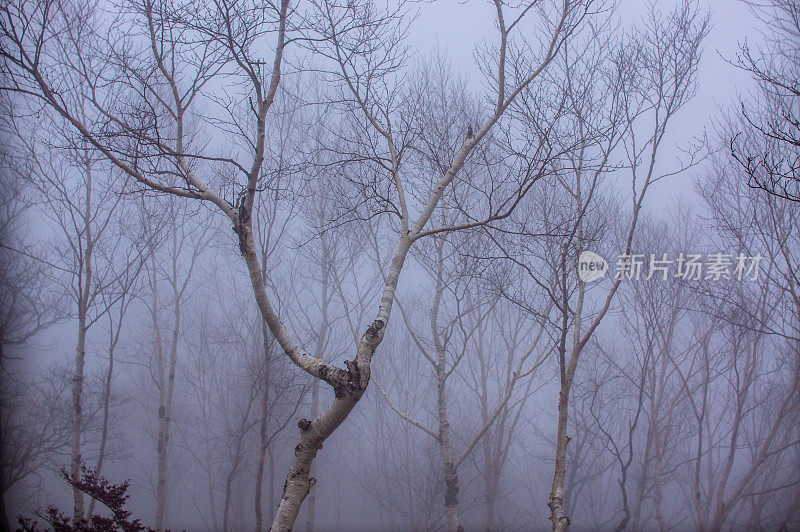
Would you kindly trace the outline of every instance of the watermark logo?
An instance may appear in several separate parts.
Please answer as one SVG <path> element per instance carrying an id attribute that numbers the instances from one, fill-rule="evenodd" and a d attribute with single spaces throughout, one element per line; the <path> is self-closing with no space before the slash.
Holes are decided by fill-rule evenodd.
<path id="1" fill-rule="evenodd" d="M 579 256 L 578 261 L 578 275 L 581 281 L 588 283 L 603 278 L 608 270 L 608 262 L 601 256 L 591 251 L 582 251 Z"/>
<path id="2" fill-rule="evenodd" d="M 736 255 L 717 253 L 705 255 L 693 253 L 680 253 L 677 257 L 668 258 L 667 253 L 659 254 L 621 254 L 617 256 L 615 280 L 641 280 L 677 278 L 696 281 L 703 280 L 716 281 L 728 279 L 745 280 L 757 280 L 760 269 L 761 254 L 752 256 L 741 254 Z M 580 280 L 587 283 L 603 278 L 608 270 L 608 263 L 602 256 L 590 251 L 582 251 L 579 256 L 577 268 Z"/>

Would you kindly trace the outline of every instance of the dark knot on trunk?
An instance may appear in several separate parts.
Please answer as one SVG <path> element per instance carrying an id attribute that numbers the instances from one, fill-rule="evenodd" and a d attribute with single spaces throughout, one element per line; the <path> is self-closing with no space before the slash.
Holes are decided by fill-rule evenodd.
<path id="1" fill-rule="evenodd" d="M 247 251 L 247 225 L 250 220 L 250 213 L 247 207 L 245 195 L 247 191 L 242 191 L 237 201 L 237 212 L 236 221 L 233 230 L 237 234 L 239 241 L 239 248 L 242 255 L 246 255 Z"/>
<path id="2" fill-rule="evenodd" d="M 457 497 L 459 492 L 458 477 L 456 473 L 456 469 L 450 461 L 444 464 L 445 482 L 446 486 L 445 495 L 445 505 L 452 508 L 458 504 Z"/>
<path id="3" fill-rule="evenodd" d="M 303 418 L 298 421 L 298 428 L 303 431 L 308 431 L 311 427 L 312 423 L 310 420 Z"/>
<path id="4" fill-rule="evenodd" d="M 368 328 L 364 335 L 365 340 L 371 343 L 378 341 L 380 331 L 384 328 L 385 322 L 381 319 L 376 319 Z"/>

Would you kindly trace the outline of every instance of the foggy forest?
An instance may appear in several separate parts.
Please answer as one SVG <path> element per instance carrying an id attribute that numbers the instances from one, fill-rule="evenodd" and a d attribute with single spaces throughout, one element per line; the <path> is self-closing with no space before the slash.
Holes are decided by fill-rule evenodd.
<path id="1" fill-rule="evenodd" d="M 800 3 L 792 0 L 0 0 L 0 531 L 208 531 L 800 530 Z"/>

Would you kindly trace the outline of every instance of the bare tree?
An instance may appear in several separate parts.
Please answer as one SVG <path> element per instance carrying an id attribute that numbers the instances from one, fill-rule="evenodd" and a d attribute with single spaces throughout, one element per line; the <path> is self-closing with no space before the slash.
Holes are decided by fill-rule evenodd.
<path id="1" fill-rule="evenodd" d="M 227 217 L 239 237 L 239 249 L 247 265 L 256 301 L 267 325 L 286 354 L 298 367 L 333 386 L 336 400 L 316 419 L 304 425 L 272 529 L 290 530 L 309 489 L 308 470 L 323 442 L 347 418 L 369 383 L 371 357 L 383 338 L 405 258 L 414 241 L 435 232 L 477 225 L 505 214 L 514 201 L 501 202 L 502 212 L 488 212 L 487 218 L 443 228 L 427 226 L 446 189 L 451 186 L 472 151 L 500 119 L 515 97 L 543 72 L 588 12 L 584 2 L 566 1 L 551 13 L 542 9 L 539 17 L 547 35 L 530 68 L 514 70 L 515 80 L 507 69 L 511 33 L 523 18 L 535 11 L 536 2 L 515 11 L 507 22 L 505 6 L 496 1 L 500 45 L 489 62 L 495 64 L 493 106 L 488 115 L 460 145 L 454 147 L 452 162 L 433 183 L 407 197 L 398 156 L 402 145 L 392 127 L 392 101 L 379 101 L 368 86 L 383 84 L 401 63 L 403 26 L 398 13 L 383 15 L 368 6 L 315 4 L 307 19 L 312 37 L 305 41 L 318 56 L 332 65 L 337 83 L 350 95 L 346 100 L 366 118 L 368 132 L 380 135 L 390 156 L 381 190 L 389 190 L 396 199 L 397 235 L 379 309 L 358 343 L 355 358 L 340 369 L 303 350 L 278 317 L 268 295 L 260 261 L 253 244 L 252 213 L 264 159 L 267 116 L 279 84 L 290 15 L 289 4 L 245 6 L 226 2 L 190 11 L 175 5 L 146 0 L 119 14 L 108 32 L 91 27 L 91 8 L 44 1 L 4 5 L 2 21 L 3 60 L 11 88 L 56 111 L 111 163 L 146 188 L 212 204 Z M 220 121 L 220 130 L 240 141 L 241 151 L 232 157 L 220 154 L 196 141 L 198 122 L 197 102 L 216 103 L 221 120 L 232 97 L 254 111 L 245 129 L 238 120 Z M 235 176 L 236 198 L 227 199 L 220 189 L 202 178 L 213 168 L 230 170 L 220 175 Z M 276 37 L 271 72 L 266 76 L 254 42 L 267 33 Z M 62 97 L 67 92 L 105 119 L 103 132 L 84 120 L 73 102 Z M 81 75 L 88 89 L 79 95 L 64 86 L 57 73 L 66 71 Z M 236 80 L 241 93 L 215 99 L 213 78 Z M 406 203 L 419 199 L 418 215 Z"/>
<path id="2" fill-rule="evenodd" d="M 543 323 L 531 325 L 521 321 L 513 322 L 523 331 L 529 332 L 531 345 L 520 346 L 521 340 L 506 346 L 509 352 L 505 354 L 508 365 L 505 370 L 507 377 L 496 398 L 489 397 L 487 386 L 488 374 L 486 350 L 495 351 L 490 346 L 495 343 L 487 338 L 486 323 L 491 321 L 498 299 L 496 295 L 488 297 L 477 290 L 478 278 L 469 273 L 475 270 L 475 260 L 465 260 L 463 253 L 470 254 L 467 234 L 458 239 L 453 235 L 433 235 L 430 249 L 421 247 L 416 256 L 433 282 L 427 326 L 423 327 L 412 317 L 412 309 L 407 309 L 398 298 L 397 303 L 410 336 L 418 350 L 432 366 L 436 386 L 435 403 L 435 430 L 404 412 L 384 393 L 389 406 L 404 420 L 433 437 L 439 447 L 444 488 L 444 504 L 447 526 L 451 530 L 463 529 L 458 518 L 459 469 L 500 417 L 506 421 L 510 408 L 509 404 L 520 383 L 530 383 L 530 376 L 543 360 L 529 361 L 531 354 L 540 352 L 538 348 L 544 331 Z M 463 394 L 451 396 L 454 386 L 452 381 L 459 377 L 462 361 L 469 361 L 474 351 L 483 363 L 481 374 L 475 378 L 476 393 L 480 396 L 481 422 L 470 436 L 458 435 L 465 448 L 457 453 L 450 419 L 454 403 L 463 403 Z M 487 498 L 496 499 L 496 478 L 487 481 Z M 486 475 L 497 475 L 490 463 Z M 525 402 L 528 393 L 514 399 Z"/>
<path id="3" fill-rule="evenodd" d="M 51 274 L 61 285 L 72 306 L 70 315 L 76 319 L 77 339 L 72 391 L 72 450 L 70 472 L 73 478 L 78 478 L 83 458 L 81 452 L 82 422 L 82 399 L 87 338 L 90 329 L 127 297 L 142 265 L 142 248 L 133 233 L 124 231 L 121 221 L 125 207 L 122 201 L 128 182 L 127 177 L 105 163 L 86 141 L 73 137 L 71 131 L 47 132 L 39 129 L 33 141 L 24 144 L 32 164 L 29 182 L 39 195 L 42 214 L 60 235 L 53 245 L 58 254 L 50 261 L 53 266 Z M 83 492 L 73 487 L 75 520 L 84 516 Z M 44 149 L 62 155 L 52 159 Z"/>
<path id="4" fill-rule="evenodd" d="M 24 243 L 27 222 L 26 215 L 31 204 L 26 200 L 24 177 L 25 164 L 24 158 L 12 155 L 12 133 L 3 126 L 0 153 L 0 173 L 2 180 L 0 195 L 0 380 L 3 390 L 0 406 L 0 430 L 5 436 L 16 430 L 14 417 L 22 417 L 18 410 L 22 403 L 18 401 L 21 391 L 26 385 L 13 375 L 7 366 L 7 360 L 14 355 L 10 351 L 26 344 L 37 334 L 60 318 L 60 301 L 47 289 L 46 260 Z M 25 453 L 31 459 L 12 462 L 10 458 L 12 451 L 7 448 L 6 443 L 8 438 L 2 437 L 0 444 L 0 526 L 11 528 L 6 508 L 5 495 L 15 483 L 28 475 L 13 471 L 18 468 L 26 468 L 37 462 L 40 451 Z M 1 109 L 6 117 L 11 104 L 4 100 Z M 50 447 L 42 437 L 42 450 Z M 31 440 L 29 445 L 37 445 Z"/>
<path id="5" fill-rule="evenodd" d="M 581 251 L 611 247 L 610 220 L 603 220 L 604 178 L 617 169 L 628 176 L 626 197 L 630 208 L 626 221 L 619 223 L 621 258 L 630 255 L 644 199 L 652 184 L 675 172 L 656 173 L 657 157 L 671 119 L 692 96 L 702 41 L 708 30 L 708 22 L 690 3 L 684 3 L 665 17 L 653 11 L 641 26 L 619 43 L 599 39 L 563 48 L 569 121 L 564 122 L 578 134 L 570 140 L 575 149 L 565 150 L 566 160 L 556 180 L 561 197 L 551 197 L 537 227 L 522 225 L 518 231 L 529 236 L 512 252 L 509 244 L 496 239 L 504 256 L 519 264 L 553 303 L 552 323 L 560 374 L 555 464 L 549 504 L 553 530 L 566 530 L 570 524 L 565 509 L 570 394 L 581 354 L 608 312 L 624 275 L 616 275 L 602 297 L 589 294 L 589 286 L 575 278 L 574 269 Z M 517 257 L 541 257 L 539 266 L 523 262 Z M 681 167 L 697 163 L 694 156 Z M 528 112 L 524 106 L 520 111 L 523 115 Z"/>
<path id="6" fill-rule="evenodd" d="M 620 491 L 620 508 L 606 507 L 605 517 L 610 520 L 617 519 L 615 529 L 639 529 L 653 525 L 647 520 L 653 517 L 659 529 L 664 530 L 675 525 L 669 522 L 674 512 L 665 513 L 664 486 L 675 477 L 669 473 L 673 467 L 674 447 L 679 436 L 679 421 L 685 411 L 676 367 L 685 355 L 685 344 L 691 345 L 685 326 L 690 309 L 698 308 L 691 289 L 678 279 L 656 273 L 648 279 L 624 284 L 619 290 L 619 312 L 614 314 L 616 334 L 598 334 L 587 348 L 594 354 L 587 363 L 586 371 L 590 375 L 576 394 L 575 409 L 588 415 L 576 417 L 574 425 L 580 438 L 596 440 L 597 453 L 613 458 L 612 462 L 599 456 L 599 462 L 609 467 L 596 480 L 606 490 L 605 478 L 612 474 L 616 477 L 612 481 Z M 677 256 L 687 249 L 698 249 L 699 242 L 692 212 L 677 205 L 678 215 L 663 221 L 644 223 L 636 240 L 637 249 L 649 257 Z M 572 508 L 580 507 L 582 501 L 571 500 Z M 577 470 L 583 466 L 576 461 L 572 467 Z M 645 505 L 651 499 L 651 508 Z"/>
<path id="7" fill-rule="evenodd" d="M 152 354 L 149 365 L 158 396 L 156 448 L 156 511 L 155 528 L 163 531 L 167 507 L 169 455 L 176 372 L 178 361 L 183 322 L 182 313 L 185 302 L 196 288 L 195 277 L 197 266 L 207 242 L 208 226 L 196 226 L 190 219 L 191 213 L 171 198 L 163 208 L 162 217 L 153 217 L 149 223 L 151 234 L 156 235 L 161 231 L 160 222 L 164 219 L 169 220 L 166 237 L 161 243 L 153 237 L 154 245 L 161 244 L 150 251 L 146 269 L 149 298 L 147 305 L 150 313 L 152 329 Z M 166 284 L 168 297 L 163 297 L 162 288 Z M 164 318 L 164 308 L 169 308 L 169 319 Z M 169 324 L 165 332 L 165 324 Z"/>
<path id="8" fill-rule="evenodd" d="M 701 191 L 712 213 L 713 226 L 721 243 L 745 255 L 760 257 L 759 275 L 744 283 L 735 277 L 703 291 L 712 300 L 706 304 L 706 312 L 718 322 L 717 329 L 705 334 L 695 376 L 687 370 L 682 374 L 697 425 L 695 439 L 697 452 L 690 463 L 694 466 L 695 518 L 698 526 L 718 531 L 728 525 L 749 498 L 767 496 L 770 502 L 792 496 L 797 489 L 795 481 L 780 474 L 769 476 L 775 464 L 792 459 L 798 441 L 794 429 L 800 391 L 797 386 L 798 361 L 795 355 L 800 335 L 797 265 L 798 254 L 797 203 L 777 195 L 764 195 L 746 187 L 739 168 L 718 159 L 709 176 L 701 184 Z M 718 426 L 726 427 L 722 434 L 715 433 Z M 714 444 L 718 441 L 726 441 L 723 447 Z M 742 452 L 748 455 L 743 464 Z"/>
<path id="9" fill-rule="evenodd" d="M 97 460 L 95 466 L 96 473 L 100 476 L 106 456 L 106 448 L 109 437 L 112 400 L 112 386 L 115 364 L 115 357 L 127 315 L 132 303 L 137 297 L 140 286 L 139 277 L 142 269 L 148 257 L 147 250 L 132 249 L 136 255 L 128 257 L 129 267 L 124 270 L 119 283 L 120 289 L 119 294 L 109 294 L 105 293 L 101 295 L 103 300 L 114 300 L 106 302 L 112 307 L 106 315 L 108 327 L 108 342 L 107 347 L 108 363 L 104 380 L 102 425 Z M 92 517 L 96 499 L 91 498 L 87 513 L 88 517 Z"/>
<path id="10" fill-rule="evenodd" d="M 800 61 L 795 44 L 800 37 L 800 8 L 793 0 L 770 0 L 765 2 L 746 1 L 755 17 L 764 25 L 764 43 L 754 51 L 745 40 L 734 64 L 751 75 L 756 84 L 755 94 L 747 101 L 740 101 L 740 115 L 735 119 L 730 136 L 730 154 L 741 167 L 749 185 L 788 200 L 800 201 L 800 89 L 798 82 L 800 76 Z"/>

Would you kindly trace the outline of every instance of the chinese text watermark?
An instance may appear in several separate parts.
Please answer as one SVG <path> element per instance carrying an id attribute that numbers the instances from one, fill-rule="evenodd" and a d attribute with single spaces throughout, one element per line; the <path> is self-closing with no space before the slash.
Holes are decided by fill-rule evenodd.
<path id="1" fill-rule="evenodd" d="M 615 280 L 642 280 L 678 278 L 684 280 L 703 280 L 716 281 L 728 279 L 743 280 L 757 280 L 762 255 L 712 253 L 705 255 L 697 253 L 681 253 L 676 257 L 668 257 L 667 253 L 657 254 L 620 254 L 617 258 Z M 582 251 L 579 256 L 577 268 L 579 278 L 587 283 L 604 277 L 609 269 L 609 264 L 602 256 L 590 251 Z"/>

